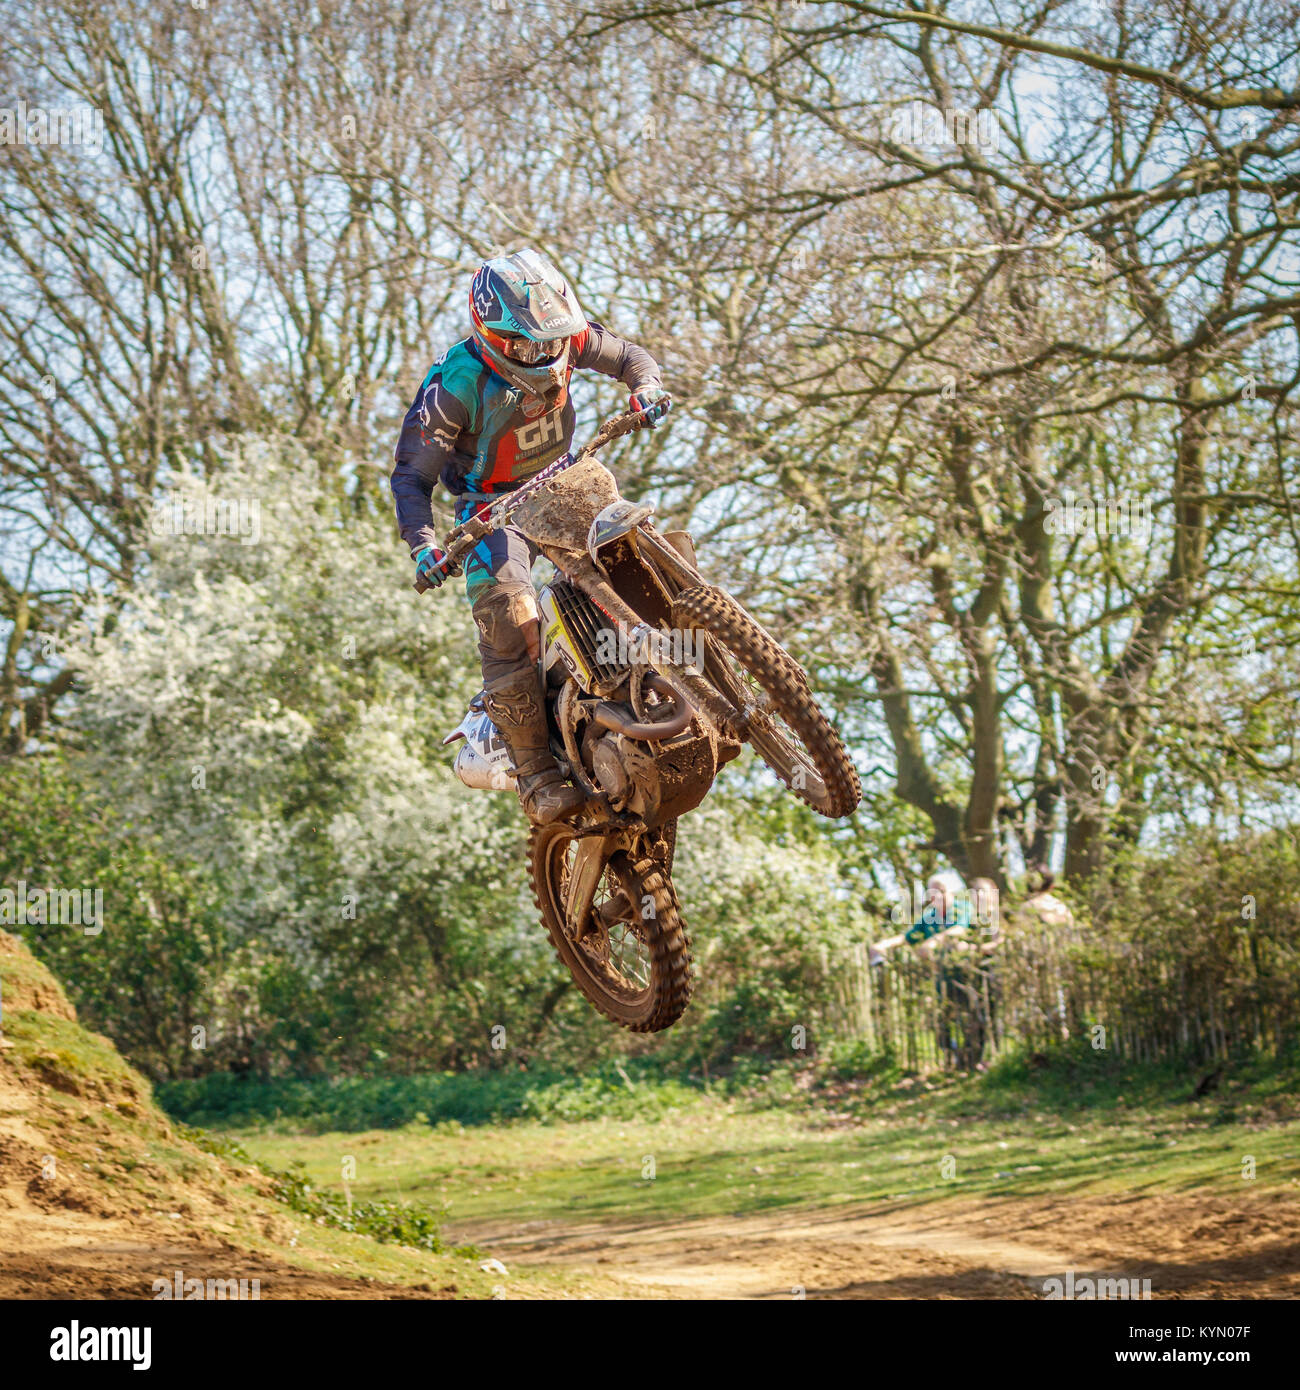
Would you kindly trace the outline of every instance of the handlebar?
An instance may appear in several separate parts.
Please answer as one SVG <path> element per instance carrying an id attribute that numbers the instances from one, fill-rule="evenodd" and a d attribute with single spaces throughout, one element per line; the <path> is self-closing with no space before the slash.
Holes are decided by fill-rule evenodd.
<path id="1" fill-rule="evenodd" d="M 443 541 L 444 558 L 440 566 L 449 579 L 460 572 L 461 562 L 485 535 L 498 528 L 523 499 L 547 484 L 558 473 L 590 457 L 614 439 L 648 426 L 646 416 L 653 406 L 641 411 L 629 411 L 607 418 L 588 442 L 577 454 L 563 456 L 512 491 L 505 493 L 488 510 L 489 521 L 475 515 L 449 531 Z M 434 587 L 418 573 L 413 585 L 418 594 Z M 656 406 L 669 396 L 654 402 Z M 499 509 L 500 515 L 492 519 Z"/>

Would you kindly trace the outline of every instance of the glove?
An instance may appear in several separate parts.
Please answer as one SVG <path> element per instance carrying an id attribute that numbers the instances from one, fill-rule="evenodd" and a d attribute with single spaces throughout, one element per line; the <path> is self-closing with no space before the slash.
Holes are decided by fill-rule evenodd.
<path id="1" fill-rule="evenodd" d="M 444 552 L 435 546 L 426 546 L 417 552 L 415 559 L 417 573 L 433 588 L 439 587 L 448 577 L 448 572 L 444 567 L 447 558 Z"/>
<path id="2" fill-rule="evenodd" d="M 671 409 L 671 398 L 661 387 L 653 386 L 642 389 L 630 396 L 630 409 L 635 412 L 645 412 L 645 423 L 651 428 L 657 428 L 657 424 Z"/>

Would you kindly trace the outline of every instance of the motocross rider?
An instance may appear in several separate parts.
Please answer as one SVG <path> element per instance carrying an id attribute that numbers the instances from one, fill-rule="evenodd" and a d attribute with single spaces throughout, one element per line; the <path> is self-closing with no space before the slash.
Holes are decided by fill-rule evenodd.
<path id="1" fill-rule="evenodd" d="M 472 279 L 469 300 L 472 334 L 448 348 L 433 364 L 408 409 L 396 447 L 391 484 L 401 534 L 422 577 L 435 588 L 448 578 L 432 522 L 431 493 L 438 482 L 454 495 L 457 525 L 486 508 L 497 494 L 512 490 L 569 450 L 576 420 L 568 385 L 574 369 L 591 369 L 620 380 L 630 392 L 630 409 L 643 412 L 652 428 L 671 406 L 651 354 L 585 317 L 572 288 L 557 268 L 532 248 L 484 262 Z M 531 820 L 542 825 L 573 813 L 586 802 L 583 791 L 564 782 L 550 747 L 538 667 L 540 614 L 529 574 L 537 552 L 519 529 L 509 525 L 486 536 L 464 562 L 467 593 L 478 632 L 486 709 L 510 750 L 521 804 Z"/>

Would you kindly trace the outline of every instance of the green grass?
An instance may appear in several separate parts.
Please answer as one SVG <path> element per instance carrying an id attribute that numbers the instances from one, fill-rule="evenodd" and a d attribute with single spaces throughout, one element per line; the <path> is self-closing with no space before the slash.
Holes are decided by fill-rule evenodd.
<path id="1" fill-rule="evenodd" d="M 925 1080 L 862 1084 L 835 1080 L 773 1100 L 770 1087 L 747 1099 L 688 1092 L 670 1111 L 657 1117 L 583 1119 L 559 1124 L 527 1120 L 467 1127 L 453 1121 L 347 1134 L 294 1134 L 280 1123 L 242 1131 L 239 1139 L 259 1159 L 281 1168 L 298 1161 L 318 1186 L 339 1188 L 344 1160 L 357 1164 L 352 1190 L 360 1196 L 445 1204 L 452 1225 L 553 1219 L 623 1221 L 962 1198 L 1160 1192 L 1207 1188 L 1233 1192 L 1300 1189 L 1300 1123 L 1264 1081 L 1192 1101 L 1170 1096 L 1170 1077 L 1151 1073 L 1040 1074 L 1028 1066 L 1004 1068 L 979 1081 Z M 1253 1157 L 1256 1177 L 1243 1181 L 1243 1160 Z"/>

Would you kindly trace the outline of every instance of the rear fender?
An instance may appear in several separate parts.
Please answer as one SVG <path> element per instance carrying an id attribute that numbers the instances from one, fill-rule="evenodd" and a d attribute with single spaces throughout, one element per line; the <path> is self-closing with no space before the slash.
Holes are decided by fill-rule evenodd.
<path id="1" fill-rule="evenodd" d="M 471 707 L 462 721 L 442 742 L 444 747 L 463 738 L 464 742 L 456 756 L 452 769 L 462 783 L 474 789 L 503 790 L 511 786 L 516 773 L 504 740 L 485 710 Z"/>

